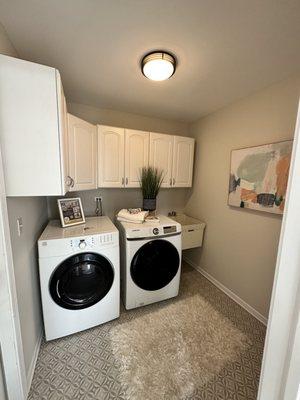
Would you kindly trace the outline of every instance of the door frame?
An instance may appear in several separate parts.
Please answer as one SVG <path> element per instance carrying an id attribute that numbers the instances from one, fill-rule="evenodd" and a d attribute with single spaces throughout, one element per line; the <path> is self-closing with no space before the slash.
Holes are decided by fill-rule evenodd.
<path id="1" fill-rule="evenodd" d="M 8 400 L 22 400 L 26 398 L 28 393 L 27 382 L 25 371 L 24 355 L 23 350 L 17 298 L 11 244 L 5 188 L 5 184 L 1 152 L 0 147 L 0 327 L 0 338 L 1 354 L 5 388 L 7 393 Z"/>
<path id="2" fill-rule="evenodd" d="M 280 237 L 270 310 L 262 366 L 258 396 L 257 400 L 295 400 L 300 386 L 300 357 L 294 352 L 300 349 L 300 322 L 299 318 L 300 304 L 300 213 L 299 208 L 300 200 L 300 101 L 299 103 L 290 170 L 286 202 Z"/>

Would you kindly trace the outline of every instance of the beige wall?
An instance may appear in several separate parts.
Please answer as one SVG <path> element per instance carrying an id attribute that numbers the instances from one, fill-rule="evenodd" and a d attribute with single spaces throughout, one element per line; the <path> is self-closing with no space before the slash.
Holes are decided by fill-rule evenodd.
<path id="1" fill-rule="evenodd" d="M 17 290 L 17 294 L 21 328 L 25 365 L 27 375 L 30 370 L 33 355 L 42 331 L 42 319 L 39 284 L 38 269 L 37 241 L 48 219 L 46 198 L 33 197 L 33 198 L 26 197 L 24 198 L 7 198 L 10 229 L 12 245 L 14 268 Z M 22 216 L 23 224 L 23 231 L 20 237 L 18 236 L 16 219 Z"/>
<path id="2" fill-rule="evenodd" d="M 68 103 L 68 112 L 86 120 L 94 124 L 100 124 L 149 131 L 165 133 L 184 136 L 188 135 L 189 130 L 188 124 L 186 123 L 157 118 L 153 118 L 130 113 L 106 109 L 103 109 L 76 103 Z"/>
<path id="3" fill-rule="evenodd" d="M 94 124 L 104 124 L 148 131 L 154 131 L 179 135 L 188 135 L 188 125 L 180 122 L 148 117 L 122 112 L 97 108 L 80 104 L 68 103 L 68 111 L 73 114 Z M 114 218 L 116 212 L 121 208 L 134 207 L 142 207 L 142 201 L 141 191 L 137 189 L 100 189 L 96 190 L 69 193 L 67 196 L 76 196 L 81 197 L 83 205 L 84 211 L 87 216 L 94 215 L 95 206 L 95 196 L 103 196 L 103 208 L 105 215 Z M 182 211 L 185 205 L 189 189 L 162 189 L 158 197 L 158 212 L 165 213 L 172 210 Z M 49 218 L 58 218 L 58 212 L 57 208 L 56 197 L 48 197 Z"/>
<path id="4" fill-rule="evenodd" d="M 202 268 L 264 316 L 268 314 L 281 221 L 281 217 L 266 213 L 232 208 L 227 205 L 227 199 L 230 161 L 230 151 L 234 149 L 293 138 L 300 86 L 300 75 L 277 84 L 229 106 L 202 119 L 191 126 L 191 135 L 195 137 L 197 142 L 194 184 L 192 192 L 186 206 L 186 212 L 205 221 L 207 225 L 203 249 L 189 250 L 186 255 L 196 264 Z"/>
<path id="5" fill-rule="evenodd" d="M 37 257 L 37 251 L 36 241 L 47 219 L 47 203 L 46 198 L 8 198 L 7 202 L 12 245 L 14 268 L 19 312 L 26 373 L 28 375 L 34 354 L 42 329 L 42 319 L 40 303 Z M 11 56 L 17 57 L 17 54 L 8 37 L 2 25 L 0 23 L 0 54 L 5 54 Z M 24 227 L 21 237 L 17 237 L 17 226 L 16 219 L 22 216 Z"/>
<path id="6" fill-rule="evenodd" d="M 0 54 L 9 55 L 7 56 L 17 57 L 17 53 L 10 40 L 6 33 L 6 32 L 2 24 L 0 22 Z"/>

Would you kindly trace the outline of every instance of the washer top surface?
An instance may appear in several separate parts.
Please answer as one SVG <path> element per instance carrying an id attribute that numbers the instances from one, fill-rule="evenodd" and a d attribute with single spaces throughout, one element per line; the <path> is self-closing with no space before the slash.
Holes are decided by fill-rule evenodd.
<path id="1" fill-rule="evenodd" d="M 118 221 L 118 223 L 122 230 L 124 231 L 127 238 L 155 237 L 156 236 L 177 234 L 181 232 L 181 225 L 177 222 L 166 216 L 162 215 L 158 215 L 159 219 L 158 223 L 149 222 L 145 222 L 141 224 L 124 222 Z"/>
<path id="2" fill-rule="evenodd" d="M 100 217 L 90 217 L 86 218 L 85 224 L 77 225 L 72 227 L 62 228 L 61 225 L 60 220 L 52 220 L 50 221 L 39 239 L 41 241 L 60 239 L 78 237 L 88 236 L 100 234 L 105 233 L 111 233 L 118 232 L 117 228 L 107 216 Z"/>

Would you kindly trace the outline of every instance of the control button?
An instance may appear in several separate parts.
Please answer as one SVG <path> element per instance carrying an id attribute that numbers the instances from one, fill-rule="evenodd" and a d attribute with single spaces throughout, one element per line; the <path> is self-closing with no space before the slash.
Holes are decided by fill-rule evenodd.
<path id="1" fill-rule="evenodd" d="M 159 233 L 159 229 L 158 228 L 154 228 L 153 231 L 153 232 L 154 235 L 158 235 Z"/>
<path id="2" fill-rule="evenodd" d="M 87 245 L 85 241 L 84 240 L 80 240 L 79 247 L 81 249 L 85 249 Z"/>

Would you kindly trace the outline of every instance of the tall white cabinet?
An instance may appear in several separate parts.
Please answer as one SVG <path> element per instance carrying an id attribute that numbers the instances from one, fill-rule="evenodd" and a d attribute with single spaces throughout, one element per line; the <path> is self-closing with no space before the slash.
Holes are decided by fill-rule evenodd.
<path id="1" fill-rule="evenodd" d="M 1 123 L 0 136 L 6 185 L 6 192 L 8 196 L 28 196 L 61 195 L 65 194 L 66 188 L 67 162 L 66 157 L 66 115 L 65 102 L 59 73 L 57 69 L 6 56 L 0 54 L 0 91 Z"/>
<path id="2" fill-rule="evenodd" d="M 68 166 L 70 185 L 69 191 L 97 189 L 97 127 L 75 116 L 68 114 Z"/>

